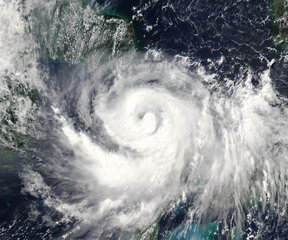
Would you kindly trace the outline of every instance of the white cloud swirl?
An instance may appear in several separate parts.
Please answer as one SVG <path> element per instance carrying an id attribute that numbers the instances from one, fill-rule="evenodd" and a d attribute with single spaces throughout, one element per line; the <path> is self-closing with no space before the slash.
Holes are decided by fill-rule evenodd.
<path id="1" fill-rule="evenodd" d="M 99 82 L 102 76 L 98 70 L 94 81 L 82 82 L 78 105 L 82 118 L 89 122 L 100 117 L 106 137 L 117 144 L 118 148 L 114 151 L 93 140 L 87 133 L 77 131 L 64 120 L 63 131 L 76 155 L 76 165 L 86 173 L 89 180 L 96 183 L 94 191 L 103 196 L 95 210 L 99 216 L 110 216 L 107 224 L 124 226 L 131 225 L 135 227 L 150 224 L 165 208 L 169 202 L 178 198 L 182 193 L 195 195 L 194 205 L 191 209 L 191 213 L 210 218 L 217 216 L 224 216 L 233 208 L 238 219 L 241 220 L 242 208 L 248 202 L 275 200 L 280 188 L 285 196 L 284 182 L 286 178 L 287 160 L 286 156 L 288 139 L 285 134 L 287 127 L 286 118 L 287 112 L 271 86 L 269 71 L 262 74 L 262 87 L 257 89 L 253 86 L 249 74 L 242 85 L 233 87 L 230 96 L 218 92 L 210 93 L 208 87 L 204 87 L 205 77 L 189 73 L 174 63 L 160 63 L 138 62 L 120 59 L 113 70 L 115 80 L 109 88 L 103 87 Z M 98 93 L 93 100 L 93 116 L 87 116 L 88 100 L 89 92 L 96 86 Z"/>

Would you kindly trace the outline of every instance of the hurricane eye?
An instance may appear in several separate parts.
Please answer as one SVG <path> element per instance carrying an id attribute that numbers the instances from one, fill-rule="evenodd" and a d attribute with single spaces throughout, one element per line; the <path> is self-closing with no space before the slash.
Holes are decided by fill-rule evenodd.
<path id="1" fill-rule="evenodd" d="M 158 240 L 223 239 L 288 239 L 288 22 L 288 0 L 70 0 L 0 0 L 0 240 L 6 239 Z"/>

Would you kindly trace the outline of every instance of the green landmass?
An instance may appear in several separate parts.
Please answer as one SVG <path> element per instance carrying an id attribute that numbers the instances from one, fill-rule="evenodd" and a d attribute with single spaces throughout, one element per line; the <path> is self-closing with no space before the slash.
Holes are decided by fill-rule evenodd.
<path id="1" fill-rule="evenodd" d="M 270 0 L 270 11 L 272 18 L 273 21 L 275 25 L 274 39 L 276 44 L 286 49 L 288 48 L 288 5 L 287 1 L 283 0 Z"/>
<path id="2" fill-rule="evenodd" d="M 157 236 L 159 228 L 157 223 L 156 223 L 151 226 L 145 229 L 131 239 L 129 240 L 156 240 L 158 239 Z"/>
<path id="3" fill-rule="evenodd" d="M 57 61 L 75 64 L 85 61 L 90 56 L 99 51 L 103 51 L 108 53 L 112 56 L 118 55 L 129 50 L 134 49 L 134 33 L 132 23 L 126 18 L 115 10 L 107 9 L 100 9 L 96 7 L 92 8 L 88 3 L 77 0 L 62 0 L 57 2 L 48 10 L 46 4 L 33 10 L 30 19 L 30 30 L 36 41 L 39 45 L 39 49 L 42 54 L 47 56 L 51 59 Z"/>
<path id="4" fill-rule="evenodd" d="M 38 105 L 38 99 L 39 99 L 37 91 L 35 89 L 31 89 L 27 84 L 13 77 L 5 76 L 0 81 L 2 88 L 0 92 L 0 146 L 18 149 L 22 149 L 25 144 L 26 135 L 28 131 L 32 127 L 35 115 Z"/>

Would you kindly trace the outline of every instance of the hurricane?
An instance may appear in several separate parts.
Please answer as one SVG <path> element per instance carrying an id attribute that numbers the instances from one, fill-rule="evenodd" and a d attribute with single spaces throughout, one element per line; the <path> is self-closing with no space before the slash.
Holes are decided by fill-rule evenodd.
<path id="1" fill-rule="evenodd" d="M 239 26 L 239 36 L 233 37 L 233 20 L 228 13 L 233 15 L 234 8 L 240 9 L 238 21 L 252 17 L 243 8 L 258 9 L 259 5 L 242 1 L 232 4 L 229 0 L 221 15 L 222 3 L 212 11 L 208 2 L 205 6 L 195 1 L 193 6 L 185 1 L 132 1 L 131 6 L 125 1 L 32 1 L 1 1 L 0 38 L 1 53 L 0 60 L 0 121 L 0 190 L 0 233 L 1 239 L 177 239 L 286 239 L 287 223 L 288 136 L 286 79 L 287 58 L 285 49 L 279 47 L 274 33 L 267 30 L 275 19 L 269 20 L 273 11 L 263 7 L 254 20 L 261 44 L 261 49 L 250 33 L 255 37 L 251 20 Z M 170 44 L 170 38 L 184 24 L 190 24 L 185 36 L 185 27 L 174 44 Z M 209 14 L 207 27 L 202 20 L 206 9 Z M 210 36 L 211 27 L 218 32 Z M 199 23 L 194 14 L 199 14 Z M 220 18 L 227 23 L 220 24 Z M 241 35 L 246 30 L 245 38 Z"/>

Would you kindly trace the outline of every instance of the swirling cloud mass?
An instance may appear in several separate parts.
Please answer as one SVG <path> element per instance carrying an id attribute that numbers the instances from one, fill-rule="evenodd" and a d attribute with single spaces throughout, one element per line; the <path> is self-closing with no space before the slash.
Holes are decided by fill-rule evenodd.
<path id="1" fill-rule="evenodd" d="M 65 116 L 60 117 L 62 124 L 61 137 L 75 153 L 73 160 L 76 166 L 88 175 L 87 180 L 93 182 L 93 191 L 98 197 L 95 218 L 110 216 L 105 221 L 110 226 L 143 227 L 152 223 L 176 199 L 184 199 L 188 196 L 193 196 L 193 205 L 190 210 L 191 218 L 212 219 L 216 216 L 224 217 L 232 211 L 241 223 L 243 209 L 247 202 L 285 201 L 286 160 L 286 144 L 288 140 L 285 133 L 287 112 L 271 86 L 269 71 L 263 72 L 261 88 L 257 89 L 252 85 L 250 74 L 243 80 L 243 84 L 232 88 L 229 95 L 218 91 L 210 92 L 211 88 L 215 89 L 215 83 L 208 82 L 210 77 L 188 72 L 176 62 L 157 62 L 157 64 L 126 57 L 126 59 L 119 59 L 113 63 L 111 77 L 113 82 L 99 84 L 103 78 L 98 72 L 87 81 L 83 80 L 77 100 L 77 111 L 81 112 L 81 117 L 91 128 L 98 121 L 103 131 L 102 140 L 93 140 L 93 134 L 75 129 Z M 110 147 L 104 146 L 103 142 L 110 142 Z M 107 75 L 107 62 L 105 64 L 105 75 Z"/>
<path id="2" fill-rule="evenodd" d="M 43 200 L 44 205 L 55 209 L 69 219 L 75 219 L 81 227 L 72 229 L 66 236 L 72 236 L 81 228 L 91 224 L 93 229 L 92 238 L 101 238 L 103 232 L 115 229 L 132 233 L 151 226 L 161 215 L 183 203 L 188 205 L 186 223 L 193 222 L 203 223 L 219 219 L 229 222 L 233 221 L 240 228 L 248 206 L 272 203 L 284 206 L 287 199 L 288 151 L 287 100 L 278 94 L 272 83 L 270 72 L 273 62 L 268 61 L 267 68 L 261 72 L 259 86 L 253 85 L 251 69 L 246 69 L 233 80 L 225 79 L 221 82 L 217 81 L 214 75 L 206 73 L 201 64 L 181 56 L 165 58 L 160 51 L 153 50 L 143 53 L 127 52 L 119 56 L 105 57 L 107 52 L 97 49 L 96 53 L 81 63 L 82 56 L 76 59 L 80 63 L 70 71 L 70 65 L 62 72 L 52 73 L 44 67 L 37 67 L 41 58 L 33 47 L 33 39 L 25 30 L 27 26 L 17 10 L 15 0 L 10 4 L 0 1 L 1 8 L 10 12 L 1 23 L 0 34 L 4 57 L 0 57 L 1 67 L 1 79 L 19 79 L 42 94 L 37 115 L 32 139 L 37 139 L 37 145 L 29 150 L 39 157 L 39 164 L 29 160 L 20 175 L 24 186 L 21 192 Z M 36 110 L 27 96 L 22 98 L 21 133 L 28 135 L 27 116 Z M 3 24 L 4 20 L 9 23 L 10 31 Z M 0 88 L 1 96 L 9 90 Z M 119 20 L 123 30 L 126 25 Z M 52 179 L 62 179 L 55 184 Z M 65 57 L 65 61 L 69 61 L 70 55 Z M 13 21 L 10 16 L 17 16 Z M 30 61 L 25 62 L 25 55 Z M 10 46 L 18 43 L 15 48 Z"/>

